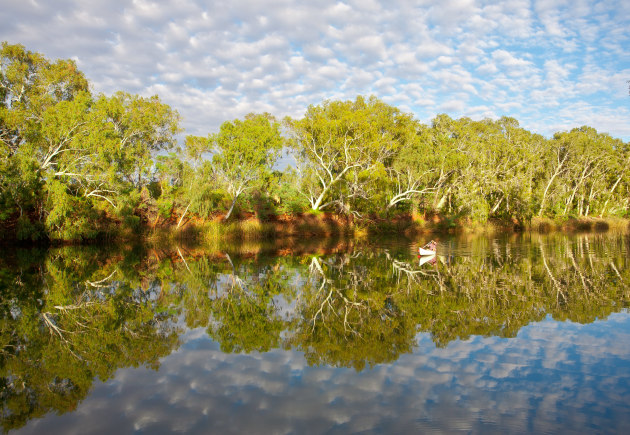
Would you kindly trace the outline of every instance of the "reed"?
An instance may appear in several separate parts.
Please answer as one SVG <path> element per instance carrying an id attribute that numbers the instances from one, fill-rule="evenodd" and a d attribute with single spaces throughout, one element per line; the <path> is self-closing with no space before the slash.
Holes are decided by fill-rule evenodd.
<path id="1" fill-rule="evenodd" d="M 229 240 L 248 241 L 263 240 L 271 238 L 276 235 L 276 230 L 273 224 L 268 222 L 262 222 L 258 219 L 249 219 L 244 221 L 237 221 L 229 223 L 220 228 L 223 237 Z"/>
<path id="2" fill-rule="evenodd" d="M 476 222 L 469 219 L 458 219 L 443 216 L 430 218 L 369 221 L 367 224 L 359 224 L 329 215 L 313 215 L 309 214 L 297 219 L 282 221 L 262 221 L 258 219 L 236 220 L 230 222 L 212 221 L 198 221 L 177 229 L 173 226 L 152 229 L 145 233 L 145 239 L 158 244 L 177 243 L 188 241 L 219 247 L 228 244 L 271 241 L 280 239 L 331 238 L 339 237 L 360 238 L 390 234 L 399 234 L 411 237 L 428 233 L 489 234 L 529 231 L 543 233 L 558 231 L 570 232 L 591 231 L 611 231 L 626 232 L 630 231 L 630 220 L 620 218 L 582 218 L 576 219 L 535 217 L 526 225 L 509 221 L 490 221 L 483 223 Z"/>
<path id="3" fill-rule="evenodd" d="M 531 220 L 528 230 L 542 233 L 546 233 L 554 231 L 577 232 L 590 231 L 608 231 L 625 232 L 630 231 L 630 222 L 628 219 L 613 217 L 602 218 L 592 217 L 569 218 L 563 217 L 554 219 L 545 217 L 536 217 Z"/>

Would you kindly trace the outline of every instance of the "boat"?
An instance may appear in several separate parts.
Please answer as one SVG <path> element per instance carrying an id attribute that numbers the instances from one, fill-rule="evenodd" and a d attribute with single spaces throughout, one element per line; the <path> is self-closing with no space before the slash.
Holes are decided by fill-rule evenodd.
<path id="1" fill-rule="evenodd" d="M 437 247 L 437 243 L 433 240 L 431 240 L 431 241 L 423 246 L 418 248 L 419 255 L 424 256 L 431 256 L 436 254 Z"/>

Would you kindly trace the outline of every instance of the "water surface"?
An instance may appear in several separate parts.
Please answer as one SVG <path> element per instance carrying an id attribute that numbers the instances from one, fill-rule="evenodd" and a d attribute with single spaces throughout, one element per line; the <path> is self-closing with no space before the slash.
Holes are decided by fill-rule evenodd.
<path id="1" fill-rule="evenodd" d="M 144 247 L 67 247 L 48 250 L 21 250 L 0 259 L 0 287 L 2 299 L 0 374 L 3 430 L 12 433 L 356 433 L 479 432 L 488 433 L 619 433 L 630 426 L 630 291 L 629 236 L 606 234 L 501 236 L 440 238 L 435 259 L 419 259 L 414 252 L 426 240 L 313 241 L 307 246 L 286 245 L 265 250 L 253 245 L 214 250 L 177 246 L 159 249 Z"/>

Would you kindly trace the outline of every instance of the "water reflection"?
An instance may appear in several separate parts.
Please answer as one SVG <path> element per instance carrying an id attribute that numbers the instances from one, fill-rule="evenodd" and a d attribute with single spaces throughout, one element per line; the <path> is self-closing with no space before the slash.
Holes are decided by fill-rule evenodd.
<path id="1" fill-rule="evenodd" d="M 486 431 L 508 418 L 511 430 L 534 431 L 537 427 L 526 414 L 534 409 L 540 422 L 578 415 L 589 420 L 579 407 L 603 411 L 605 424 L 610 424 L 610 409 L 596 405 L 599 395 L 615 404 L 612 415 L 620 422 L 621 396 L 630 392 L 628 354 L 615 340 L 628 341 L 627 314 L 615 319 L 626 328 L 618 331 L 611 322 L 596 323 L 585 335 L 578 326 L 603 319 L 629 306 L 628 236 L 599 235 L 574 236 L 521 236 L 516 239 L 453 239 L 440 241 L 440 259 L 420 265 L 413 244 L 389 241 L 361 246 L 349 243 L 296 253 L 296 248 L 269 253 L 231 250 L 216 252 L 175 247 L 168 249 L 107 249 L 66 247 L 48 251 L 26 251 L 0 259 L 0 285 L 2 301 L 0 373 L 3 430 L 19 428 L 35 417 L 74 410 L 82 399 L 92 404 L 99 396 L 87 396 L 96 379 L 109 382 L 96 390 L 119 398 L 135 412 L 117 423 L 112 419 L 98 430 L 132 423 L 153 432 L 167 416 L 187 430 L 200 430 L 212 414 L 215 430 L 247 430 L 247 418 L 237 426 L 221 428 L 221 417 L 268 409 L 269 427 L 283 427 L 282 416 L 293 415 L 300 423 L 286 431 L 325 431 L 458 429 Z M 579 324 L 536 323 L 547 318 L 573 321 Z M 450 420 L 454 427 L 444 426 L 440 415 L 462 416 Z M 615 382 L 612 396 L 599 385 Z M 141 369 L 118 370 L 129 366 L 159 370 L 158 374 Z M 147 404 L 140 390 L 157 399 Z M 413 420 L 418 427 L 401 427 Z M 179 411 L 168 407 L 175 401 Z"/>

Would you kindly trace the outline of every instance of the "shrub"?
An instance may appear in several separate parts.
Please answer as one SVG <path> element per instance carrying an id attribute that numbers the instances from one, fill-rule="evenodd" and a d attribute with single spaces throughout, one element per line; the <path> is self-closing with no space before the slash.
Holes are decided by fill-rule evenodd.
<path id="1" fill-rule="evenodd" d="M 43 230 L 42 226 L 39 222 L 34 223 L 26 216 L 20 216 L 17 221 L 16 236 L 18 240 L 29 240 L 33 241 L 38 240 L 43 236 Z"/>

